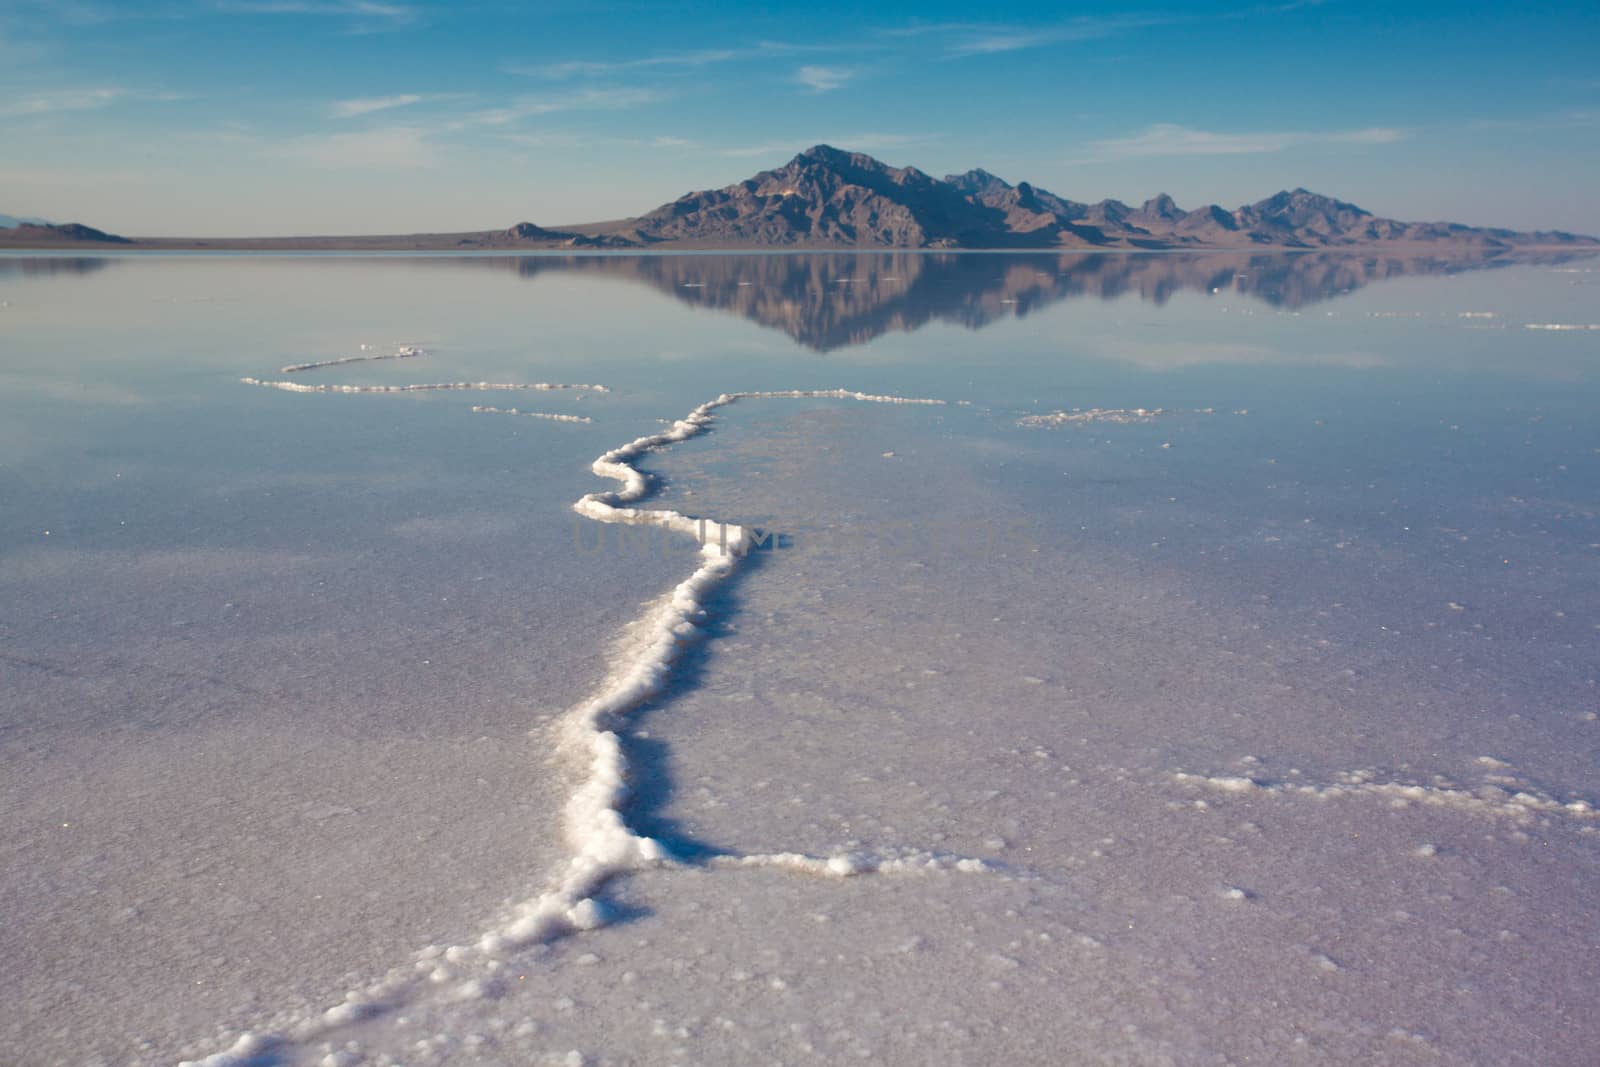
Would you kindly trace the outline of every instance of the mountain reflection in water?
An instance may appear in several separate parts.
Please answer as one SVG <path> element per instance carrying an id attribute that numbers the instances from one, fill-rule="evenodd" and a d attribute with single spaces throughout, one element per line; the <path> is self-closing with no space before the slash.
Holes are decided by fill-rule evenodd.
<path id="1" fill-rule="evenodd" d="M 1133 293 L 1160 306 L 1179 291 L 1226 291 L 1254 298 L 1274 308 L 1294 310 L 1346 294 L 1371 283 L 1409 275 L 1442 274 L 1521 264 L 1551 264 L 1586 258 L 1588 254 L 1421 256 L 1333 253 L 1275 254 L 1095 254 L 804 253 L 757 255 L 531 256 L 463 261 L 509 268 L 530 279 L 552 272 L 575 272 L 649 284 L 690 305 L 736 314 L 789 335 L 796 342 L 820 353 L 861 344 L 889 332 L 912 332 L 936 320 L 977 329 L 1073 298 L 1116 299 Z"/>
<path id="2" fill-rule="evenodd" d="M 787 334 L 797 344 L 821 353 L 866 343 L 888 332 L 913 332 L 935 321 L 977 329 L 1073 299 L 1112 300 L 1132 295 L 1160 306 L 1181 291 L 1225 292 L 1261 302 L 1271 308 L 1292 311 L 1345 295 L 1372 283 L 1415 275 L 1443 275 L 1517 265 L 1548 266 L 1596 258 L 1590 251 L 1423 254 L 1405 251 L 1274 253 L 1223 251 L 1160 253 L 773 253 L 441 255 L 272 256 L 281 261 L 334 271 L 357 264 L 413 270 L 509 270 L 524 278 L 572 274 L 646 284 L 692 307 L 734 314 Z M 94 272 L 142 256 L 0 256 L 0 282 L 41 275 Z"/>

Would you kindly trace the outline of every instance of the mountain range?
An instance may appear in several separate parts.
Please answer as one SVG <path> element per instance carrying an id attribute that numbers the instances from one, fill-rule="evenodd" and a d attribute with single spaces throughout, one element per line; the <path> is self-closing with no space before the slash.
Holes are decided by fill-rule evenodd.
<path id="1" fill-rule="evenodd" d="M 1332 248 L 1378 244 L 1472 244 L 1483 248 L 1599 244 L 1596 240 L 1562 232 L 1523 233 L 1446 223 L 1410 223 L 1377 217 L 1353 204 L 1297 188 L 1231 211 L 1213 204 L 1185 212 L 1165 193 L 1134 207 L 1114 199 L 1084 204 L 1023 182 L 1014 185 L 980 168 L 938 179 L 913 167 L 893 168 L 869 156 L 820 145 L 799 154 L 787 164 L 719 190 L 692 192 L 637 219 L 613 233 L 643 245 L 669 241 L 727 245 L 1022 249 L 1073 248 L 1160 249 L 1183 248 Z"/>
<path id="2" fill-rule="evenodd" d="M 1134 207 L 1117 200 L 1076 202 L 1025 182 L 1012 184 L 980 168 L 938 179 L 914 167 L 893 167 L 864 154 L 818 144 L 783 165 L 720 189 L 691 192 L 638 217 L 607 223 L 552 227 L 523 222 L 499 231 L 383 236 L 213 239 L 139 238 L 130 243 L 156 248 L 371 249 L 719 248 L 1110 250 L 1209 249 L 1355 249 L 1378 246 L 1408 246 L 1422 251 L 1471 249 L 1486 252 L 1534 248 L 1600 248 L 1600 239 L 1558 231 L 1521 232 L 1443 222 L 1405 222 L 1379 217 L 1351 203 L 1298 188 L 1229 211 L 1215 204 L 1184 211 L 1165 193 Z M 76 244 L 127 244 L 131 241 L 83 225 L 22 225 L 0 231 L 0 247 Z"/>

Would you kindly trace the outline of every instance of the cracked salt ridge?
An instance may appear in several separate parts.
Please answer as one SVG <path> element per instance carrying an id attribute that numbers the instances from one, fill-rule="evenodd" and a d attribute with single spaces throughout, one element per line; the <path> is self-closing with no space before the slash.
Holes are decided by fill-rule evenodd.
<path id="1" fill-rule="evenodd" d="M 493 414 L 519 416 L 559 422 L 586 424 L 593 422 L 590 417 L 574 415 L 537 412 L 526 412 L 513 408 L 501 408 L 489 406 L 475 405 L 470 409 L 473 414 Z"/>
<path id="2" fill-rule="evenodd" d="M 353 356 L 323 361 L 317 361 L 288 365 L 280 368 L 280 373 L 289 374 L 305 372 L 330 367 L 359 362 L 401 359 L 419 357 L 428 354 L 418 345 L 399 345 L 394 353 Z M 362 344 L 362 350 L 367 349 L 368 345 Z"/>
<path id="3" fill-rule="evenodd" d="M 1237 794 L 1266 793 L 1306 797 L 1318 800 L 1357 797 L 1387 800 L 1393 805 L 1404 807 L 1414 803 L 1424 806 L 1449 808 L 1471 814 L 1525 821 L 1540 816 L 1553 816 L 1585 823 L 1600 821 L 1600 808 L 1582 799 L 1562 801 L 1509 775 L 1489 775 L 1477 789 L 1463 788 L 1438 775 L 1430 786 L 1413 782 L 1377 781 L 1378 772 L 1370 769 L 1337 774 L 1334 784 L 1321 784 L 1261 779 L 1244 775 L 1212 776 L 1175 772 L 1173 777 L 1178 783 Z M 1489 757 L 1480 757 L 1479 762 L 1491 767 L 1505 766 Z"/>
<path id="4" fill-rule="evenodd" d="M 487 996 L 505 953 L 606 924 L 608 916 L 595 894 L 620 874 L 677 863 L 659 841 L 634 833 L 621 813 L 628 796 L 626 758 L 616 729 L 627 714 L 661 691 L 681 650 L 698 635 L 704 596 L 734 572 L 748 550 L 743 526 L 666 511 L 628 507 L 651 494 L 650 479 L 631 464 L 642 455 L 709 431 L 715 409 L 752 399 L 844 399 L 887 404 L 942 405 L 945 401 L 832 390 L 725 393 L 701 405 L 663 431 L 638 438 L 595 459 L 590 469 L 623 484 L 620 490 L 587 494 L 572 505 L 576 512 L 599 522 L 659 526 L 697 538 L 700 545 L 700 567 L 629 627 L 623 638 L 624 658 L 597 695 L 569 712 L 559 723 L 565 745 L 588 757 L 589 774 L 565 805 L 564 831 L 574 851 L 556 887 L 516 907 L 510 921 L 470 946 L 430 946 L 417 953 L 412 967 L 397 969 L 365 990 L 348 992 L 346 1000 L 311 1019 L 289 1022 L 282 1033 L 244 1033 L 228 1050 L 179 1067 L 247 1067 L 276 1048 L 318 1040 L 338 1028 L 391 1011 L 416 997 L 418 989 L 454 983 L 448 995 L 461 1001 Z M 922 851 L 904 851 L 891 854 L 845 853 L 824 857 L 790 853 L 715 856 L 707 864 L 714 868 L 775 868 L 828 877 L 932 872 L 991 873 L 994 869 L 983 860 Z M 453 966 L 484 964 L 490 978 L 463 980 Z"/>
<path id="5" fill-rule="evenodd" d="M 1092 408 L 1024 416 L 1017 420 L 1017 425 L 1025 427 L 1056 427 L 1071 424 L 1106 423 L 1115 424 L 1131 424 L 1152 422 L 1158 417 L 1181 413 L 1177 411 L 1159 408 L 1153 409 L 1116 409 Z M 1192 413 L 1209 415 L 1216 413 L 1214 408 L 1193 409 Z M 1248 414 L 1241 410 L 1234 414 Z"/>
<path id="6" fill-rule="evenodd" d="M 266 380 L 243 376 L 240 381 L 244 384 L 298 393 L 330 393 L 363 394 L 458 390 L 465 391 L 512 391 L 527 390 L 538 391 L 579 390 L 603 393 L 610 391 L 606 386 L 591 384 L 514 383 L 468 382 L 392 385 L 353 385 L 307 384 L 298 382 Z"/>

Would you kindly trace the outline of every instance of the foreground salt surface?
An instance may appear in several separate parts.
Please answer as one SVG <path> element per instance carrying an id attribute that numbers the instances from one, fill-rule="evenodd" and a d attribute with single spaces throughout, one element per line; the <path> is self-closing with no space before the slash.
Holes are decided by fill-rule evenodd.
<path id="1" fill-rule="evenodd" d="M 697 407 L 665 431 L 640 437 L 597 458 L 594 473 L 621 482 L 620 490 L 587 494 L 573 505 L 577 513 L 604 523 L 657 526 L 696 539 L 701 546 L 699 568 L 632 625 L 612 655 L 617 666 L 600 693 L 562 719 L 563 743 L 588 765 L 587 777 L 565 804 L 565 832 L 574 854 L 553 888 L 519 905 L 510 917 L 471 946 L 429 946 L 418 953 L 415 968 L 398 970 L 317 1016 L 293 1021 L 283 1033 L 245 1032 L 226 1050 L 196 1062 L 207 1067 L 243 1067 L 267 1055 L 286 1055 L 288 1046 L 319 1041 L 345 1027 L 425 1001 L 430 986 L 449 986 L 443 998 L 451 1002 L 479 1000 L 497 992 L 507 966 L 504 957 L 569 934 L 597 929 L 607 922 L 607 908 L 597 895 L 616 876 L 673 862 L 663 845 L 630 829 L 623 813 L 629 796 L 627 760 L 617 730 L 629 713 L 662 691 L 681 652 L 699 636 L 705 598 L 749 555 L 750 539 L 744 527 L 667 510 L 631 507 L 651 494 L 651 480 L 632 464 L 639 456 L 707 432 L 716 410 L 743 400 L 826 399 L 934 407 L 943 401 L 835 389 L 725 393 Z M 989 872 L 985 861 L 924 850 L 901 849 L 875 853 L 856 850 L 816 856 L 796 852 L 719 854 L 711 862 L 719 868 L 776 868 L 837 878 L 873 873 Z M 373 387 L 344 386 L 329 391 L 406 391 L 407 386 Z M 507 384 L 495 388 L 561 388 Z M 245 384 L 267 384 L 246 377 Z"/>
<path id="2" fill-rule="evenodd" d="M 350 507 L 277 553 L 237 553 L 252 581 L 225 580 L 224 553 L 138 553 L 117 561 L 57 551 L 8 557 L 67 619 L 6 634 L 39 665 L 0 664 L 22 705 L 53 689 L 127 713 L 133 723 L 202 714 L 230 682 L 274 718 L 256 732 L 175 731 L 171 780 L 97 774 L 80 789 L 59 756 L 4 787 L 44 817 L 65 808 L 17 866 L 39 866 L 18 897 L 44 905 L 8 915 L 9 975 L 69 969 L 37 1026 L 8 1031 L 37 1063 L 98 1036 L 99 1063 L 168 1063 L 234 1042 L 182 1040 L 327 1008 L 327 989 L 361 989 L 426 940 L 432 993 L 304 1044 L 264 1049 L 260 1063 L 815 1062 L 1591 1062 L 1594 839 L 1588 819 L 1542 809 L 1593 801 L 1592 580 L 1592 428 L 1532 453 L 1559 420 L 1517 386 L 1491 405 L 1411 403 L 1367 422 L 1383 456 L 1338 427 L 1393 384 L 1375 373 L 1344 413 L 1323 397 L 1241 395 L 1238 377 L 1185 397 L 1160 375 L 1085 391 L 1030 368 L 1028 393 L 1002 400 L 908 367 L 882 376 L 836 365 L 705 373 L 663 403 L 652 375 L 593 374 L 657 389 L 655 400 L 613 396 L 641 424 L 732 382 L 832 384 L 979 397 L 1001 422 L 981 433 L 955 409 L 748 404 L 653 461 L 661 505 L 789 532 L 800 549 L 758 556 L 711 595 L 707 642 L 685 650 L 665 699 L 643 704 L 620 736 L 634 772 L 628 826 L 691 862 L 637 871 L 607 887 L 611 924 L 485 960 L 473 953 L 498 899 L 471 884 L 533 888 L 565 855 L 525 872 L 501 861 L 546 828 L 558 847 L 565 768 L 536 758 L 564 729 L 524 730 L 599 686 L 581 660 L 699 561 L 686 549 L 653 569 L 620 554 L 581 561 L 589 580 L 543 589 L 570 554 L 563 505 L 588 489 L 583 467 L 614 433 L 482 418 L 469 435 L 499 442 L 452 469 L 483 505 L 517 495 L 479 524 L 392 507 Z M 453 395 L 304 399 L 222 387 L 227 421 L 259 411 L 257 442 L 349 421 L 279 467 L 320 477 L 324 457 L 385 452 L 372 427 L 433 416 L 428 450 L 463 437 Z M 719 855 L 886 855 L 920 848 L 982 858 L 1000 874 L 953 878 L 813 878 L 717 867 Z M 1023 501 L 1040 551 L 984 562 L 940 541 L 909 551 L 874 528 L 1016 516 Z M 1165 408 L 1160 424 L 1009 433 L 1020 410 Z M 391 806 L 447 828 L 398 859 L 366 864 L 362 838 Z M 397 759 L 385 718 L 433 719 L 410 695 L 434 696 L 462 744 Z M 128 881 L 193 902 L 190 928 L 82 923 L 84 914 L 156 906 Z M 281 996 L 260 945 L 287 912 L 277 954 L 314 974 L 348 977 L 310 997 Z M 337 832 L 358 890 L 316 906 L 318 855 Z M 231 900 L 241 878 L 305 888 L 302 915 Z M 417 876 L 460 888 L 450 922 L 388 890 Z M 94 604 L 130 619 L 138 648 L 72 631 Z M 264 586 L 284 627 L 248 643 L 225 600 L 262 612 Z M 96 822 L 130 837 L 133 864 L 93 856 Z M 231 977 L 262 992 L 243 1015 L 208 992 Z M 438 376 L 509 383 L 528 371 L 501 362 Z M 1503 440 L 1458 458 L 1504 403 L 1511 407 Z M 1248 403 L 1265 417 L 1193 419 L 1194 406 Z M 1507 321 L 1588 322 L 1586 309 L 1529 310 Z M 188 818 L 206 850 L 183 850 L 159 824 Z M 437 479 L 399 483 L 401 507 L 449 489 Z M 419 663 L 444 654 L 464 684 L 439 687 Z M 199 565 L 213 580 L 190 597 L 159 596 Z M 562 527 L 536 566 L 518 565 L 542 526 Z M 160 668 L 196 682 L 174 710 Z M 1397 360 L 1405 348 L 1363 328 L 1360 341 Z M 262 814 L 317 828 L 282 839 Z M 341 744 L 324 753 L 322 720 L 341 722 Z M 213 642 L 194 641 L 184 619 L 207 620 Z M 245 517 L 282 523 L 272 497 Z M 308 560 L 350 540 L 371 551 Z M 588 364 L 567 364 L 556 380 L 588 380 Z M 187 544 L 175 523 L 147 541 Z M 148 1000 L 174 1024 L 146 1029 Z M 407 335 L 459 337 L 423 322 Z M 583 609 L 616 602 L 597 627 Z M 448 857 L 463 831 L 478 846 Z M 229 796 L 235 779 L 268 787 Z"/>
<path id="3" fill-rule="evenodd" d="M 735 567 L 744 530 L 633 506 L 652 486 L 633 461 L 668 442 L 693 446 L 709 425 L 710 408 L 601 457 L 595 470 L 624 486 L 576 505 L 601 520 L 669 525 L 702 541 L 704 585 L 655 605 L 618 649 L 627 669 L 564 723 L 567 740 L 594 768 L 566 815 L 578 854 L 562 883 L 477 945 L 425 950 L 417 968 L 438 991 L 397 1004 L 360 1000 L 291 1044 L 245 1037 L 230 1062 L 425 1063 L 827 1062 L 848 1057 L 895 1063 L 1060 1062 L 1062 1056 L 1140 1063 L 1305 1059 L 1309 1062 L 1578 1062 L 1592 1035 L 1573 1023 L 1524 1037 L 1525 1057 L 1505 1044 L 1504 1021 L 1556 1016 L 1595 975 L 1587 954 L 1563 950 L 1594 939 L 1583 887 L 1597 871 L 1589 801 L 1545 792 L 1500 759 L 1447 748 L 1433 758 L 1461 779 L 1358 769 L 1368 724 L 1321 699 L 1242 719 L 1237 712 L 1284 688 L 1269 662 L 1209 664 L 1203 632 L 1242 621 L 1198 617 L 1185 592 L 1117 566 L 1062 561 L 1018 544 L 1006 559 L 962 555 L 957 544 L 865 553 L 838 523 L 838 502 L 878 496 L 898 514 L 1004 518 L 1010 505 L 975 476 L 922 478 L 914 424 L 819 413 L 702 454 L 703 470 L 671 466 L 674 488 L 738 513 L 766 516 L 812 547 L 740 587 L 740 620 L 718 628 L 696 685 L 639 724 L 633 745 L 646 744 L 658 713 L 682 787 L 634 802 L 645 823 L 711 857 L 688 866 L 621 818 L 628 741 L 613 730 L 661 684 L 657 666 L 685 654 L 676 627 L 708 625 L 695 609 Z M 781 840 L 815 874 L 834 856 L 971 855 L 1008 877 L 900 880 L 771 879 L 741 865 L 790 862 L 765 850 Z M 887 569 L 898 593 L 890 627 L 875 625 L 871 578 Z M 1185 770 L 1150 743 L 1190 732 L 1212 735 L 1184 747 Z M 1324 761 L 1283 766 L 1315 723 Z M 1383 748 L 1407 749 L 1404 729 L 1390 722 Z M 1188 699 L 1164 701 L 1161 687 L 1181 678 Z M 591 892 L 621 871 L 605 909 Z M 1047 622 L 1052 603 L 1071 603 L 1071 614 Z M 729 475 L 716 478 L 714 462 L 731 451 Z"/>

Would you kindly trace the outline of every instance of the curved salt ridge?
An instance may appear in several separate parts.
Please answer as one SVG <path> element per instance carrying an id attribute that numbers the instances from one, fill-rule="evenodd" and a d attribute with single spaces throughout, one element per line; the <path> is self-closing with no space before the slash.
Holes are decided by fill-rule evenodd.
<path id="1" fill-rule="evenodd" d="M 426 351 L 419 346 L 409 345 L 401 345 L 392 353 L 352 356 L 322 361 L 316 361 L 290 365 L 280 368 L 280 373 L 287 374 L 299 373 L 347 364 L 361 362 L 412 358 L 426 355 Z M 362 345 L 363 350 L 368 346 Z"/>
<path id="2" fill-rule="evenodd" d="M 1386 800 L 1401 807 L 1414 803 L 1424 806 L 1445 807 L 1474 815 L 1525 820 L 1540 816 L 1552 816 L 1587 822 L 1600 820 L 1600 808 L 1584 800 L 1561 800 L 1508 776 L 1492 776 L 1473 790 L 1436 777 L 1433 784 L 1378 780 L 1375 770 L 1340 773 L 1333 784 L 1268 781 L 1246 776 L 1208 776 L 1177 772 L 1173 776 L 1178 783 L 1237 794 L 1267 793 L 1305 797 L 1323 801 L 1353 796 Z"/>
<path id="3" fill-rule="evenodd" d="M 515 408 L 501 408 L 489 406 L 475 405 L 470 409 L 473 414 L 494 414 L 526 417 L 559 422 L 587 424 L 593 422 L 590 417 L 576 415 L 521 411 Z"/>
<path id="4" fill-rule="evenodd" d="M 580 390 L 604 393 L 609 391 L 606 386 L 593 384 L 515 383 L 468 382 L 391 385 L 355 385 L 311 384 L 289 381 L 259 379 L 252 377 L 244 377 L 239 380 L 244 384 L 299 393 L 396 393 L 457 390 L 466 391 L 537 391 Z"/>
<path id="5" fill-rule="evenodd" d="M 567 802 L 564 830 L 575 852 L 559 887 L 523 905 L 504 930 L 484 936 L 478 947 L 489 956 L 576 929 L 589 929 L 605 922 L 602 906 L 592 896 L 615 875 L 666 863 L 671 859 L 661 843 L 632 831 L 621 813 L 628 796 L 626 758 L 616 728 L 627 714 L 661 691 L 682 648 L 699 636 L 705 596 L 734 572 L 749 547 L 743 526 L 688 516 L 673 510 L 630 507 L 650 493 L 650 479 L 632 463 L 645 453 L 706 433 L 718 408 L 749 399 L 847 399 L 877 403 L 939 405 L 939 400 L 879 395 L 843 390 L 796 390 L 792 391 L 725 393 L 699 406 L 661 432 L 641 437 L 599 456 L 590 467 L 595 474 L 621 483 L 621 489 L 587 494 L 572 505 L 577 513 L 604 523 L 657 525 L 698 539 L 701 564 L 629 629 L 626 654 L 599 694 L 571 711 L 563 722 L 567 743 L 587 755 L 590 775 Z"/>
<path id="6" fill-rule="evenodd" d="M 749 548 L 744 527 L 667 510 L 629 507 L 651 493 L 650 479 L 632 464 L 643 454 L 707 432 L 718 408 L 751 399 L 843 399 L 892 404 L 941 405 L 941 400 L 880 395 L 843 390 L 797 390 L 727 393 L 702 404 L 661 432 L 641 437 L 599 456 L 590 467 L 595 474 L 621 483 L 621 489 L 587 494 L 572 505 L 577 513 L 604 523 L 660 526 L 698 539 L 701 563 L 693 573 L 650 607 L 625 635 L 619 663 L 598 694 L 569 712 L 561 723 L 565 744 L 588 760 L 588 777 L 569 799 L 564 812 L 564 831 L 574 852 L 557 887 L 519 906 L 508 924 L 480 939 L 476 950 L 491 957 L 565 934 L 604 925 L 607 917 L 595 894 L 615 876 L 673 862 L 664 845 L 629 828 L 621 811 L 628 797 L 627 761 L 617 729 L 626 715 L 663 690 L 681 650 L 701 635 L 702 606 L 709 592 L 733 573 Z M 971 869 L 972 862 L 923 854 L 916 858 L 882 859 L 839 857 L 822 860 L 801 856 L 720 858 L 718 865 L 781 866 L 839 874 L 841 867 L 860 865 L 860 870 Z"/>
<path id="7" fill-rule="evenodd" d="M 564 832 L 574 852 L 551 889 L 516 907 L 508 921 L 470 946 L 428 947 L 416 954 L 412 967 L 397 969 L 367 990 L 350 992 L 344 1001 L 313 1018 L 284 1026 L 287 1034 L 245 1034 L 228 1050 L 179 1067 L 248 1067 L 264 1053 L 288 1041 L 301 1044 L 322 1038 L 335 1029 L 396 1007 L 417 995 L 417 989 L 456 983 L 462 967 L 477 964 L 492 974 L 505 967 L 500 957 L 521 948 L 605 925 L 609 917 L 596 895 L 615 876 L 675 862 L 662 844 L 629 828 L 622 811 L 628 797 L 626 756 L 617 729 L 627 715 L 664 688 L 679 653 L 699 635 L 706 595 L 735 571 L 748 548 L 743 527 L 671 511 L 630 507 L 650 493 L 650 479 L 631 464 L 643 454 L 707 432 L 716 409 L 750 399 L 844 399 L 888 404 L 943 405 L 943 400 L 879 395 L 842 389 L 725 393 L 701 405 L 663 431 L 637 439 L 601 455 L 592 464 L 593 473 L 622 483 L 618 490 L 586 494 L 572 505 L 577 513 L 604 523 L 659 525 L 696 538 L 701 546 L 699 567 L 627 628 L 618 650 L 617 664 L 596 695 L 573 709 L 559 722 L 563 744 L 587 761 L 588 774 L 564 806 Z M 776 868 L 837 878 L 874 873 L 991 872 L 982 860 L 925 852 L 881 855 L 848 853 L 822 858 L 796 853 L 718 856 L 709 863 L 716 868 Z M 469 978 L 452 986 L 452 995 L 466 1000 L 481 995 L 482 984 Z"/>
<path id="8" fill-rule="evenodd" d="M 846 878 L 866 874 L 894 874 L 951 871 L 966 873 L 994 873 L 994 868 L 981 859 L 931 852 L 912 852 L 884 855 L 868 853 L 848 852 L 825 857 L 817 857 L 799 853 L 781 853 L 715 856 L 708 865 L 718 868 L 775 868 L 834 878 Z"/>

